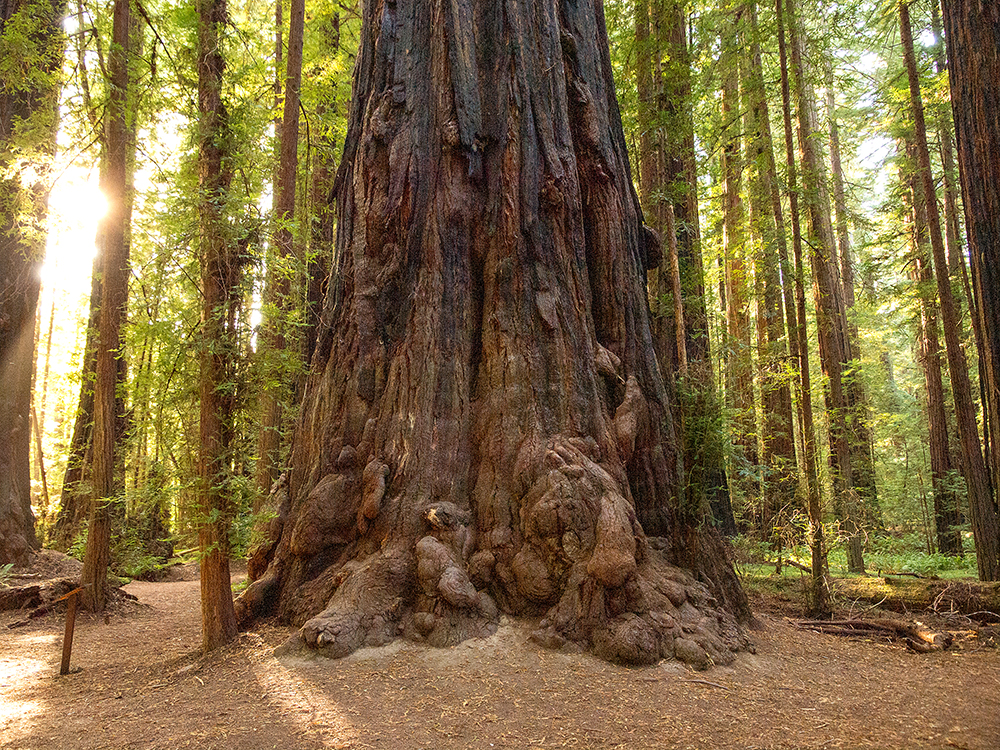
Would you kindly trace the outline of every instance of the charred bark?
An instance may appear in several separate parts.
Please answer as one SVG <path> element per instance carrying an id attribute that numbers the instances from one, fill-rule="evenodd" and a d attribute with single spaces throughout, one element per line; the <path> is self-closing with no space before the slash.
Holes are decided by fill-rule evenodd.
<path id="1" fill-rule="evenodd" d="M 646 663 L 671 655 L 699 666 L 728 661 L 745 640 L 735 618 L 746 616 L 746 601 L 716 534 L 703 526 L 705 507 L 688 505 L 667 390 L 653 351 L 644 273 L 650 249 L 629 172 L 600 3 L 424 3 L 400 0 L 366 4 L 347 141 L 338 179 L 337 273 L 333 274 L 294 443 L 289 484 L 289 512 L 270 568 L 237 601 L 242 621 L 270 610 L 303 626 L 296 641 L 335 658 L 403 635 L 441 646 L 496 630 L 500 612 L 544 615 L 535 639 L 552 647 L 572 641 L 619 662 Z"/>

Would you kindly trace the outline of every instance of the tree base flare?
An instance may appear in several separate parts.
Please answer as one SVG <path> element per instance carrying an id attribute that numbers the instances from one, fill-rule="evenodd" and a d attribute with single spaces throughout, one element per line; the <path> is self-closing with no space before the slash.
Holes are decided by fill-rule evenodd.
<path id="1" fill-rule="evenodd" d="M 341 565 L 335 564 L 315 579 L 333 587 L 325 609 L 305 621 L 298 633 L 279 649 L 279 654 L 308 653 L 340 659 L 360 648 L 384 646 L 399 637 L 437 647 L 454 646 L 470 638 L 485 638 L 497 632 L 501 614 L 489 586 L 478 589 L 469 573 L 461 547 L 455 544 L 463 539 L 462 512 L 450 503 L 438 503 L 423 513 L 430 531 L 409 548 L 385 548 L 360 561 L 352 559 Z M 732 663 L 737 652 L 754 648 L 741 625 L 715 600 L 708 586 L 666 561 L 664 554 L 640 537 L 638 551 L 641 562 L 631 567 L 619 585 L 610 585 L 591 574 L 592 556 L 572 565 L 556 602 L 546 611 L 530 639 L 546 648 L 580 652 L 586 650 L 612 662 L 640 666 L 672 658 L 699 670 Z M 265 601 L 254 592 L 274 587 L 266 575 L 248 589 L 238 610 L 249 616 L 248 603 Z M 293 598 L 304 603 L 312 598 L 305 594 Z M 314 580 L 299 588 L 317 587 Z M 495 595 L 510 601 L 501 589 Z M 523 614 L 544 611 L 528 608 Z"/>

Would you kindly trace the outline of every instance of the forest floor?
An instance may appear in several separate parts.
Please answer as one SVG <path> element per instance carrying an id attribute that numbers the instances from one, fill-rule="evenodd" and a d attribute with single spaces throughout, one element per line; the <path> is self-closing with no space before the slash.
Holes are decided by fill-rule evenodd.
<path id="1" fill-rule="evenodd" d="M 741 653 L 733 665 L 696 673 L 670 661 L 646 668 L 622 668 L 585 655 L 545 651 L 528 640 L 530 624 L 506 620 L 497 635 L 444 650 L 403 642 L 361 651 L 340 661 L 276 659 L 272 652 L 293 630 L 267 622 L 216 654 L 200 657 L 199 581 L 172 580 L 154 583 L 134 582 L 125 587 L 139 601 L 122 603 L 102 619 L 81 612 L 77 620 L 71 675 L 58 677 L 64 617 L 58 612 L 9 629 L 26 618 L 25 612 L 0 612 L 0 749 L 175 750 L 181 748 L 253 750 L 472 748 L 481 749 L 630 748 L 959 748 L 989 750 L 1000 748 L 1000 652 L 973 639 L 961 640 L 953 650 L 918 655 L 895 643 L 849 639 L 797 629 L 790 614 L 763 600 L 755 601 L 760 626 L 753 633 L 757 653 Z M 196 572 L 188 569 L 173 577 L 195 579 Z"/>

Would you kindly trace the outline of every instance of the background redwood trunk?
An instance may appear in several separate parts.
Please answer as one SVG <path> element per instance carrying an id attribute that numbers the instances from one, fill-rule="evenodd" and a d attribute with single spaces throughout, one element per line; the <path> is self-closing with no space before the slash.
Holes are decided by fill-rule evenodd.
<path id="1" fill-rule="evenodd" d="M 123 476 L 116 459 L 124 434 L 124 407 L 121 395 L 125 378 L 123 345 L 129 275 L 129 239 L 132 213 L 131 184 L 132 153 L 134 145 L 134 120 L 129 113 L 130 67 L 133 62 L 135 38 L 134 23 L 129 0 L 116 0 L 113 13 L 113 41 L 110 59 L 110 93 L 102 145 L 101 188 L 108 201 L 108 212 L 99 224 L 96 242 L 101 252 L 101 295 L 95 353 L 93 424 L 92 492 L 86 549 L 81 577 L 83 606 L 95 612 L 103 611 L 109 592 L 107 577 L 111 554 L 112 505 L 121 489 Z"/>
<path id="2" fill-rule="evenodd" d="M 995 493 L 1000 484 L 1000 121 L 1000 6 L 987 0 L 945 0 L 942 7 L 949 58 L 949 72 L 967 231 L 985 363 L 986 401 L 984 409 L 991 450 L 989 456 L 990 474 L 975 482 L 969 478 L 970 506 L 974 528 L 981 527 L 975 539 L 981 580 L 1000 579 L 1000 530 Z M 978 454 L 978 432 L 972 434 L 959 417 L 960 439 Z M 949 322 L 945 299 L 942 293 L 942 320 L 947 335 Z M 941 283 L 938 252 L 934 250 L 935 270 Z M 955 394 L 957 412 L 960 395 L 956 387 Z M 946 340 L 951 365 L 951 343 Z"/>
<path id="3" fill-rule="evenodd" d="M 746 615 L 746 600 L 716 535 L 700 527 L 704 504 L 687 504 L 668 388 L 653 353 L 643 269 L 659 247 L 645 229 L 630 175 L 613 84 L 601 3 L 454 2 L 445 4 L 401 0 L 366 4 L 347 141 L 338 180 L 337 272 L 332 276 L 293 450 L 287 516 L 274 561 L 237 603 L 243 619 L 275 606 L 284 618 L 305 624 L 299 638 L 332 657 L 407 634 L 441 646 L 496 629 L 499 611 L 546 614 L 535 638 L 550 646 L 572 640 L 620 662 L 643 663 L 672 655 L 696 665 L 726 662 L 743 640 L 733 615 Z"/>
<path id="4" fill-rule="evenodd" d="M 3 36 L 6 24 L 16 18 L 21 25 L 17 42 L 30 48 L 19 51 L 38 60 L 41 68 L 28 86 L 0 88 L 0 415 L 0 563 L 27 564 L 29 552 L 37 546 L 31 503 L 30 472 L 30 416 L 34 345 L 35 316 L 40 287 L 39 270 L 44 256 L 44 221 L 48 191 L 43 178 L 28 186 L 22 185 L 22 173 L 16 162 L 18 148 L 48 153 L 54 150 L 58 84 L 52 74 L 59 68 L 64 40 L 60 30 L 61 2 L 9 0 L 0 4 L 0 53 L 8 42 Z M 38 166 L 44 174 L 45 163 Z"/>
<path id="5" fill-rule="evenodd" d="M 226 233 L 225 205 L 232 174 L 230 162 L 232 143 L 227 112 L 222 100 L 222 86 L 225 63 L 220 44 L 220 32 L 227 20 L 226 0 L 199 0 L 197 6 L 199 15 L 198 38 L 199 122 L 201 137 L 199 145 L 199 184 L 201 195 L 199 209 L 202 300 L 202 349 L 200 355 L 200 388 L 199 522 L 200 570 L 203 650 L 210 651 L 231 641 L 237 632 L 230 581 L 228 532 L 232 510 L 232 496 L 227 484 L 231 471 L 231 451 L 233 396 L 232 368 L 238 347 L 235 334 L 242 260 L 231 237 Z"/>

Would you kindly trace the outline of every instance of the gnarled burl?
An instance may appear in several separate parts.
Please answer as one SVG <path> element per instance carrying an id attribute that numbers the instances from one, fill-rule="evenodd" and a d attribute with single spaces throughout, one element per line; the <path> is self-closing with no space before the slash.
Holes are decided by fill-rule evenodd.
<path id="1" fill-rule="evenodd" d="M 746 640 L 737 621 L 747 615 L 745 597 L 699 502 L 687 499 L 666 374 L 659 371 L 650 333 L 644 271 L 660 257 L 656 239 L 644 226 L 630 173 L 613 83 L 601 0 L 558 3 L 551 0 L 374 0 L 366 5 L 348 134 L 336 189 L 339 219 L 334 270 L 294 443 L 287 491 L 280 486 L 268 568 L 236 602 L 242 622 L 271 611 L 302 626 L 298 639 L 334 658 L 402 636 L 442 646 L 496 631 L 500 613 L 542 616 L 535 638 L 545 646 L 581 646 L 621 663 L 647 663 L 672 656 L 697 666 L 728 662 Z"/>

